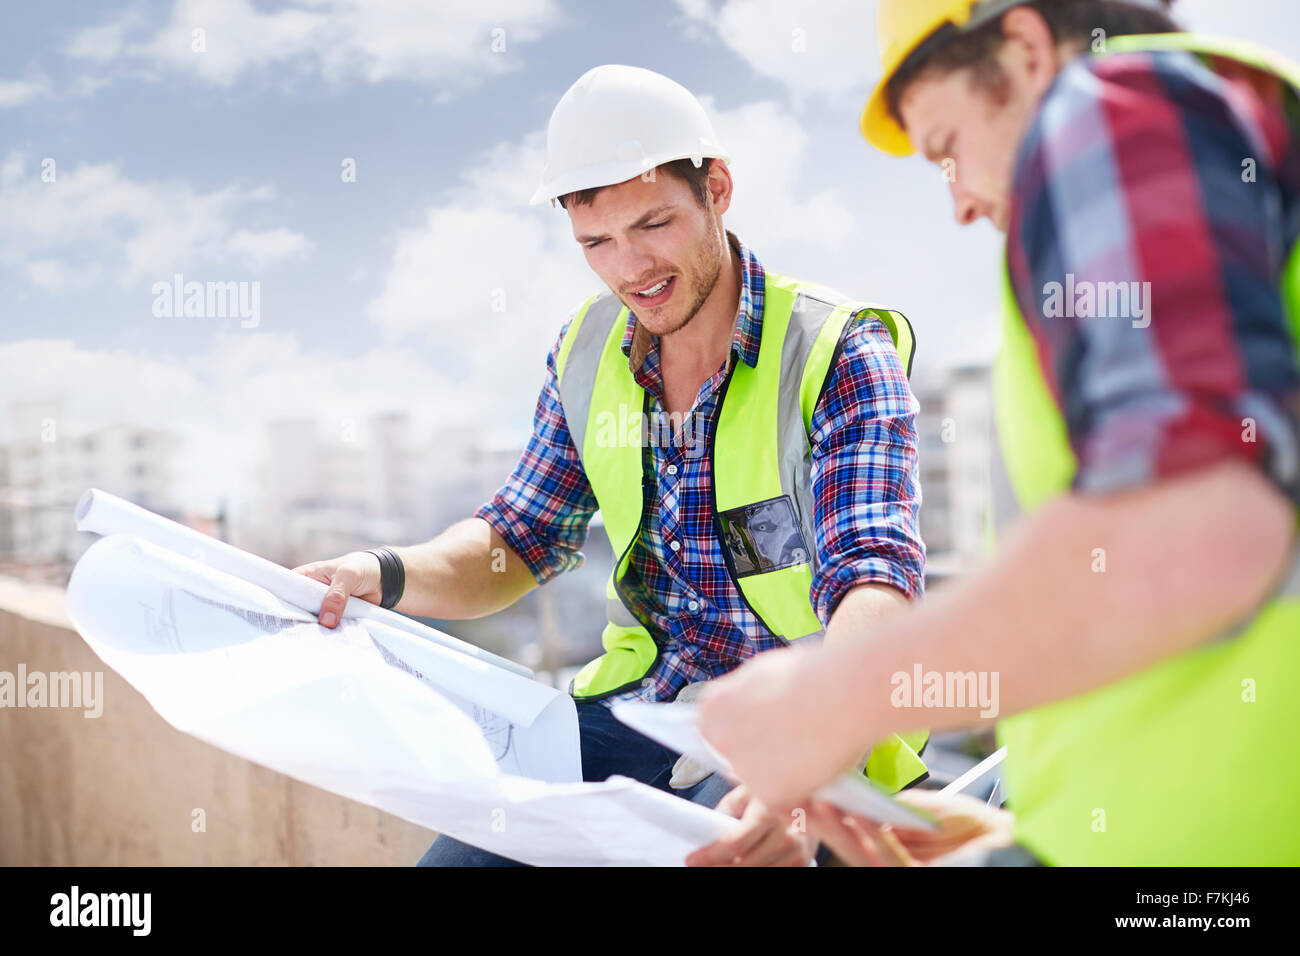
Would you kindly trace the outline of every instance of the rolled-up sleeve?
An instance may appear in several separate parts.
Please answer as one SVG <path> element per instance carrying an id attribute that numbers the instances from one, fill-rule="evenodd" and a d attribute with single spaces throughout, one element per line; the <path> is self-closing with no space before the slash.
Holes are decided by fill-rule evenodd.
<path id="1" fill-rule="evenodd" d="M 811 464 L 810 477 L 814 502 L 819 565 L 813 579 L 811 597 L 818 616 L 826 623 L 847 590 L 865 583 L 886 583 L 913 599 L 924 593 L 925 551 L 917 523 L 920 504 L 916 423 L 918 405 L 887 329 L 878 319 L 863 314 L 850 326 L 810 422 Z"/>
<path id="2" fill-rule="evenodd" d="M 547 359 L 546 377 L 537 400 L 532 435 L 515 468 L 494 496 L 477 510 L 474 516 L 487 521 L 505 540 L 509 547 L 523 560 L 539 584 L 582 565 L 584 557 L 580 549 L 586 541 L 588 526 L 597 504 L 566 423 L 559 397 L 556 365 L 559 346 L 568 327 L 567 321 Z"/>
<path id="3" fill-rule="evenodd" d="M 1047 382 L 1062 411 L 1078 464 L 1075 489 L 1090 494 L 1128 489 L 1235 458 L 1258 468 L 1300 503 L 1300 370 L 1281 295 L 1280 277 L 1294 234 L 1295 200 L 1286 200 L 1263 131 L 1249 119 L 1269 109 L 1249 88 L 1216 76 L 1192 56 L 1180 53 L 1118 56 L 1063 72 L 1021 154 L 1009 247 L 1013 287 L 1041 355 Z"/>

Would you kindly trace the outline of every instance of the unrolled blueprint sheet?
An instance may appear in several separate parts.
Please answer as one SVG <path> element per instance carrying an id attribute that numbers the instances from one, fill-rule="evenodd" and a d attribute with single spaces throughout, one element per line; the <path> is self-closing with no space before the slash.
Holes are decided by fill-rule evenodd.
<path id="1" fill-rule="evenodd" d="M 535 864 L 680 864 L 686 853 L 725 832 L 735 820 L 634 781 L 616 777 L 603 783 L 582 783 L 575 709 L 571 697 L 496 664 L 373 618 L 346 617 L 335 630 L 318 626 L 314 614 L 263 587 L 137 536 L 117 533 L 97 541 L 79 561 L 68 588 L 68 610 L 80 633 L 103 660 L 139 690 L 165 719 L 179 729 L 259 764 L 501 854 Z"/>

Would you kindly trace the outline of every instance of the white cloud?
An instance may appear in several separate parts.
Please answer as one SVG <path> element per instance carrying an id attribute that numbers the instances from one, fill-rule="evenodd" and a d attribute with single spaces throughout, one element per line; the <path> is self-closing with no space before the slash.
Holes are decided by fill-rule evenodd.
<path id="1" fill-rule="evenodd" d="M 121 422 L 171 431 L 181 439 L 174 485 L 186 502 L 213 502 L 222 497 L 256 497 L 257 469 L 266 423 L 278 419 L 310 418 L 329 427 L 400 407 L 410 412 L 417 434 L 428 434 L 436 425 L 475 419 L 460 392 L 442 375 L 409 349 L 377 347 L 347 355 L 332 355 L 303 348 L 294 337 L 250 330 L 217 337 L 210 352 L 182 357 L 156 356 L 129 350 L 84 348 L 68 340 L 36 339 L 0 345 L 0 433 L 10 438 L 6 411 L 13 400 L 56 400 L 62 402 L 61 430 L 70 435 Z M 394 402 L 394 383 L 401 383 L 401 402 Z"/>
<path id="2" fill-rule="evenodd" d="M 108 84 L 109 80 L 89 75 L 82 75 L 66 80 L 57 90 L 48 77 L 39 75 L 28 79 L 18 80 L 0 80 L 0 108 L 23 106 L 33 101 L 60 96 L 82 98 L 90 96 Z"/>
<path id="3" fill-rule="evenodd" d="M 120 56 L 125 49 L 127 33 L 144 27 L 148 22 L 141 7 L 135 6 L 126 9 L 113 20 L 101 25 L 84 28 L 77 32 L 65 48 L 65 52 L 70 56 L 96 63 L 106 63 Z"/>
<path id="4" fill-rule="evenodd" d="M 239 228 L 230 238 L 229 245 L 230 250 L 241 255 L 256 268 L 263 268 L 282 261 L 307 259 L 315 245 L 303 235 L 281 227 L 259 232 Z"/>
<path id="5" fill-rule="evenodd" d="M 181 271 L 216 267 L 266 269 L 285 259 L 305 257 L 313 247 L 307 238 L 283 227 L 255 230 L 238 222 L 247 209 L 270 195 L 265 189 L 246 191 L 232 186 L 205 193 L 182 181 L 141 181 L 128 178 L 116 164 L 82 164 L 68 169 L 55 165 L 53 181 L 43 181 L 43 164 L 30 165 L 24 155 L 11 151 L 0 164 L 0 263 L 24 272 L 31 283 L 49 288 L 75 283 L 113 281 L 128 284 Z"/>
<path id="6" fill-rule="evenodd" d="M 710 36 L 743 58 L 756 73 L 780 81 L 796 96 L 815 94 L 865 96 L 880 73 L 875 26 L 876 3 L 859 0 L 675 0 L 690 34 Z M 1296 30 L 1296 5 L 1294 0 L 1251 0 L 1248 15 L 1239 4 L 1226 4 L 1219 0 L 1178 0 L 1173 9 L 1174 18 L 1192 31 L 1247 37 L 1263 43 L 1291 57 L 1300 57 L 1300 34 Z M 795 52 L 797 38 L 803 41 L 807 52 Z"/>
<path id="7" fill-rule="evenodd" d="M 875 5 L 855 0 L 744 0 L 677 0 L 678 9 L 685 15 L 688 24 L 704 29 L 747 62 L 756 73 L 783 82 L 795 95 L 820 94 L 866 94 L 871 77 L 879 74 L 875 33 Z"/>
<path id="8" fill-rule="evenodd" d="M 809 153 L 810 137 L 806 126 L 774 102 L 755 102 L 732 111 L 711 110 L 719 137 L 733 156 L 732 170 L 737 193 L 727 222 L 755 249 L 774 249 L 786 244 L 813 245 L 832 249 L 844 247 L 857 233 L 856 217 L 834 188 L 823 188 L 805 195 L 815 166 Z"/>
<path id="9" fill-rule="evenodd" d="M 440 95 L 450 95 L 492 74 L 505 72 L 518 66 L 518 47 L 538 39 L 561 21 L 557 0 L 482 0 L 476 3 L 417 4 L 404 0 L 293 0 L 276 12 L 260 9 L 249 0 L 175 0 L 166 23 L 154 28 L 132 10 L 105 24 L 79 32 L 66 49 L 68 54 L 102 64 L 121 60 L 138 67 L 191 73 L 211 84 L 228 87 L 248 74 L 279 67 L 339 84 L 352 81 L 381 82 L 395 77 L 433 86 Z M 201 31 L 201 50 L 196 50 L 196 31 Z"/>
<path id="10" fill-rule="evenodd" d="M 36 99 L 49 95 L 50 91 L 48 82 L 43 76 L 25 80 L 6 80 L 0 79 L 0 108 L 23 105 Z"/>
<path id="11" fill-rule="evenodd" d="M 415 335 L 438 349 L 440 363 L 457 370 L 477 404 L 519 421 L 524 410 L 530 410 L 543 377 L 545 357 L 569 312 L 587 296 L 604 287 L 588 267 L 572 235 L 567 213 L 556 207 L 527 205 L 543 162 L 543 138 L 536 133 L 517 143 L 500 145 L 470 165 L 459 184 L 441 202 L 427 209 L 418 225 L 398 232 L 393 241 L 394 250 L 381 293 L 369 306 L 369 317 L 388 339 Z"/>

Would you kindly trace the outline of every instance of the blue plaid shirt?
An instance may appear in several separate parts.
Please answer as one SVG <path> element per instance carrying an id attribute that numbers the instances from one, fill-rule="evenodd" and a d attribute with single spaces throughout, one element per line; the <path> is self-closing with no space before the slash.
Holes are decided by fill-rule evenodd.
<path id="1" fill-rule="evenodd" d="M 852 324 L 811 420 L 811 480 L 818 559 L 809 599 L 824 625 L 847 590 L 868 582 L 886 583 L 913 599 L 923 590 L 925 551 L 917 528 L 920 499 L 915 422 L 918 407 L 888 331 L 877 319 L 864 319 Z M 784 645 L 747 607 L 727 568 L 710 511 L 710 454 L 689 443 L 650 442 L 657 487 L 646 504 L 639 541 L 633 547 L 623 587 L 638 618 L 647 623 L 662 652 L 639 690 L 605 699 L 672 700 L 685 685 L 721 676 L 758 652 Z M 546 379 L 537 403 L 533 434 L 516 468 L 498 492 L 475 513 L 490 523 L 527 565 L 539 583 L 582 564 L 588 524 L 598 506 L 564 418 L 557 387 L 556 360 L 567 322 L 548 358 Z M 763 321 L 765 273 L 758 259 L 731 234 L 743 268 L 739 312 L 728 361 L 702 385 L 687 418 L 691 435 L 708 436 L 719 407 L 718 399 L 731 362 L 757 363 Z M 665 416 L 657 336 L 653 337 L 634 378 L 650 396 L 649 421 Z M 622 350 L 632 356 L 636 319 L 629 314 Z"/>

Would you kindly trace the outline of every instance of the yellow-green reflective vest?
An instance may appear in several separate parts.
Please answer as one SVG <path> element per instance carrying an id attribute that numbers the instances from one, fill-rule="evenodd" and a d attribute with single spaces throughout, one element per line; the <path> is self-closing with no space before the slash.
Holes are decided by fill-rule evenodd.
<path id="1" fill-rule="evenodd" d="M 560 346 L 556 363 L 561 403 L 613 549 L 615 565 L 606 587 L 607 622 L 602 637 L 604 653 L 579 671 L 571 691 L 577 699 L 594 699 L 637 688 L 659 659 L 660 647 L 623 597 L 622 583 L 643 518 L 648 447 L 655 441 L 685 441 L 688 454 L 711 454 L 714 526 L 730 575 L 745 603 L 772 633 L 789 641 L 817 637 L 825 633 L 810 600 L 816 541 L 810 485 L 809 422 L 849 322 L 869 314 L 885 324 L 909 374 L 913 349 L 911 326 L 900 313 L 847 299 L 833 290 L 768 272 L 759 351 L 755 368 L 736 360 L 725 382 L 711 435 L 694 435 L 688 424 L 676 438 L 649 420 L 650 397 L 637 382 L 621 347 L 629 311 L 608 291 L 589 298 L 576 314 Z M 865 769 L 868 777 L 891 792 L 920 781 L 928 774 L 920 755 L 929 736 L 927 730 L 889 737 L 873 746 Z"/>
<path id="2" fill-rule="evenodd" d="M 998 740 L 1009 749 L 1003 768 L 1008 800 L 1017 817 L 1017 838 L 1047 862 L 1059 865 L 1241 865 L 1300 864 L 1300 568 L 1298 561 L 1282 589 L 1242 630 L 1102 688 L 1001 721 Z M 1063 418 L 1049 392 L 1031 336 L 1007 280 L 1002 348 L 993 368 L 996 426 L 1009 488 L 1023 510 L 1032 510 L 1069 488 L 1077 469 Z M 1300 89 L 1300 71 L 1271 52 L 1239 42 L 1172 34 L 1110 38 L 1107 52 L 1172 49 L 1229 57 L 1277 73 Z M 1282 280 L 1283 299 L 1300 356 L 1300 246 L 1293 250 Z"/>

